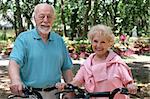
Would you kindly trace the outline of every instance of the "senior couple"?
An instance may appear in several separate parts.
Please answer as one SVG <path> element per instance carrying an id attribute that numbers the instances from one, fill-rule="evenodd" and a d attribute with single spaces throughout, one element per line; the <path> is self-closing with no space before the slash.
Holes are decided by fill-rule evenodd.
<path id="1" fill-rule="evenodd" d="M 128 66 L 122 60 L 119 56 L 110 49 L 114 42 L 114 35 L 110 27 L 105 25 L 99 24 L 92 27 L 88 33 L 88 37 L 91 43 L 94 52 L 89 56 L 81 66 L 73 80 L 72 68 L 73 65 L 67 49 L 63 40 L 56 32 L 51 31 L 53 23 L 56 17 L 55 10 L 53 6 L 46 3 L 36 4 L 33 14 L 34 20 L 36 25 L 34 29 L 20 33 L 20 35 L 16 38 L 13 49 L 10 55 L 10 60 L 8 68 L 9 76 L 11 81 L 10 85 L 10 89 L 13 94 L 19 95 L 23 95 L 22 91 L 24 86 L 31 88 L 38 91 L 42 95 L 43 99 L 55 99 L 59 98 L 54 94 L 59 90 L 63 90 L 66 83 L 70 83 L 77 86 L 84 86 L 87 91 L 92 92 L 96 92 L 111 91 L 116 88 L 123 87 L 127 87 L 130 93 L 136 93 L 137 88 L 133 80 L 131 72 Z M 47 91 L 41 90 L 47 88 L 55 84 L 58 90 L 51 91 Z M 124 95 L 118 94 L 114 99 L 128 99 L 129 97 Z M 69 93 L 64 96 L 65 99 L 72 99 L 73 95 Z M 63 77 L 65 83 L 61 83 L 61 77 Z"/>

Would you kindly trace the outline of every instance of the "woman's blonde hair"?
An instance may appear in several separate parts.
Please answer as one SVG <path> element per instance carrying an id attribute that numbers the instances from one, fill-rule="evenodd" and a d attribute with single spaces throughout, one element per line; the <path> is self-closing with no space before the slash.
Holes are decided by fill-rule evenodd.
<path id="1" fill-rule="evenodd" d="M 92 42 L 93 39 L 96 34 L 99 34 L 99 36 L 105 38 L 107 41 L 108 39 L 108 41 L 112 47 L 113 43 L 114 45 L 114 41 L 115 37 L 110 27 L 102 24 L 98 24 L 98 25 L 93 26 L 88 33 L 88 35 L 87 35 L 90 42 Z"/>

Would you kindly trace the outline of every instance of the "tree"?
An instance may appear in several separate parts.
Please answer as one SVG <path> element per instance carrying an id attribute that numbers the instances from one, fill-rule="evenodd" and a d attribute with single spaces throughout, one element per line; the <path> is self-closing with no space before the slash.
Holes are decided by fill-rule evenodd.
<path id="1" fill-rule="evenodd" d="M 134 26 L 137 26 L 138 34 L 140 37 L 143 33 L 145 34 L 149 32 L 150 32 L 150 22 L 149 24 L 150 18 L 150 9 L 149 4 L 150 6 L 150 0 L 54 0 L 53 4 L 56 10 L 56 19 L 53 26 L 53 30 L 54 30 L 65 36 L 69 37 L 72 40 L 76 38 L 87 39 L 86 35 L 91 26 L 95 25 L 96 24 L 105 24 L 111 26 L 115 34 L 115 35 L 126 34 L 131 35 L 131 31 Z M 12 23 L 16 31 L 16 33 L 21 33 L 19 32 L 23 30 L 21 29 L 28 29 L 32 26 L 33 27 L 32 21 L 31 23 L 33 9 L 35 5 L 41 2 L 43 2 L 43 0 L 15 0 L 15 2 L 11 0 L 7 0 L 7 2 L 2 2 L 1 5 L 2 5 L 0 10 L 5 18 Z M 14 15 L 14 19 L 13 19 L 5 14 L 5 12 L 9 9 L 13 10 Z M 46 2 L 51 3 L 50 0 L 46 0 Z M 24 21 L 27 25 L 22 24 Z"/>
<path id="2" fill-rule="evenodd" d="M 14 15 L 15 23 L 17 27 L 15 28 L 17 28 L 16 31 L 16 35 L 17 37 L 19 33 L 25 30 L 24 29 L 24 28 L 22 24 L 22 20 L 20 6 L 20 0 L 15 0 L 16 8 L 15 12 L 14 10 Z"/>

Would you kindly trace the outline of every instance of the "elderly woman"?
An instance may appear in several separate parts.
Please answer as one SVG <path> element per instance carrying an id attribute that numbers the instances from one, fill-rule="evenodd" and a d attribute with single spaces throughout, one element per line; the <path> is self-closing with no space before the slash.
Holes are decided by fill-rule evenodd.
<path id="1" fill-rule="evenodd" d="M 94 51 L 85 61 L 81 66 L 75 77 L 72 82 L 69 82 L 74 85 L 79 86 L 83 85 L 88 92 L 100 92 L 111 91 L 116 88 L 125 87 L 127 87 L 130 93 L 136 94 L 137 88 L 135 84 L 134 83 L 131 72 L 129 68 L 126 64 L 121 58 L 121 57 L 111 50 L 110 49 L 114 43 L 114 39 L 115 37 L 110 27 L 103 25 L 96 25 L 95 27 L 94 25 L 88 33 L 88 37 L 91 43 L 93 51 Z M 129 97 L 122 94 L 117 94 L 115 97 L 115 99 L 128 99 Z M 62 85 L 61 84 L 57 84 L 57 87 L 61 89 L 62 87 Z M 102 99 L 109 99 L 107 98 L 99 98 Z"/>

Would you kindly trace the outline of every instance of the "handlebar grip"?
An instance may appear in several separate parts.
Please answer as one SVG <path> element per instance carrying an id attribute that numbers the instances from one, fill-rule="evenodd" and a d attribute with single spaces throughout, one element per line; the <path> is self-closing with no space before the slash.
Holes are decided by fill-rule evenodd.
<path id="1" fill-rule="evenodd" d="M 121 94 L 129 95 L 128 89 L 126 88 L 121 88 L 120 91 Z"/>
<path id="2" fill-rule="evenodd" d="M 16 95 L 12 94 L 7 97 L 8 99 L 12 99 L 16 97 L 25 98 L 29 98 L 30 95 L 34 95 L 34 96 L 38 98 L 36 99 L 43 99 L 41 95 L 38 91 L 31 90 L 26 87 L 24 89 L 23 87 L 23 91 L 22 89 L 24 95 Z"/>

